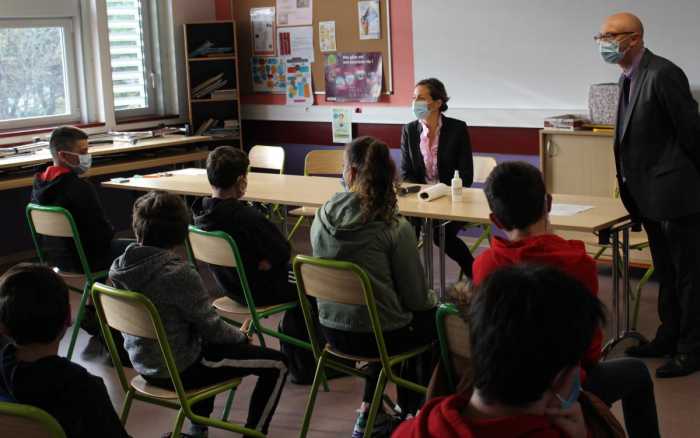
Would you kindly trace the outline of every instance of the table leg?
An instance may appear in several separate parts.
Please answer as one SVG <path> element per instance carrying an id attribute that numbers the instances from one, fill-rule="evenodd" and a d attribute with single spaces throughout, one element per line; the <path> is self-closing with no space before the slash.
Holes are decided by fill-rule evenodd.
<path id="1" fill-rule="evenodd" d="M 439 227 L 439 258 L 440 278 L 440 282 L 439 297 L 441 302 L 444 302 L 446 298 L 446 282 L 445 249 L 445 226 L 450 222 L 442 222 Z"/>
<path id="2" fill-rule="evenodd" d="M 285 236 L 289 236 L 288 223 L 287 209 L 285 205 L 280 205 L 279 208 L 281 209 L 282 213 L 282 219 L 283 235 Z"/>
<path id="3" fill-rule="evenodd" d="M 427 218 L 424 221 L 424 235 L 423 240 L 424 258 L 424 262 L 428 280 L 429 287 L 432 289 L 434 286 L 433 257 L 433 224 L 431 219 Z"/>

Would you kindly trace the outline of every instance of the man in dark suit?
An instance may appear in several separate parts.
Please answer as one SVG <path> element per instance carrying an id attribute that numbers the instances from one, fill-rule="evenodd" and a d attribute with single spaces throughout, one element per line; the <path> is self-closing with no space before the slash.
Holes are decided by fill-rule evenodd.
<path id="1" fill-rule="evenodd" d="M 670 61 L 654 54 L 644 47 L 644 30 L 641 21 L 632 14 L 622 13 L 608 17 L 596 38 L 600 45 L 601 54 L 606 62 L 619 65 L 624 71 L 620 79 L 620 93 L 614 147 L 618 180 L 622 200 L 634 220 L 642 223 L 648 235 L 653 261 L 660 283 L 658 310 L 661 323 L 652 342 L 627 349 L 627 355 L 638 357 L 672 357 L 656 371 L 657 377 L 675 377 L 689 374 L 700 369 L 700 119 L 697 102 L 693 99 L 687 78 L 682 70 Z"/>

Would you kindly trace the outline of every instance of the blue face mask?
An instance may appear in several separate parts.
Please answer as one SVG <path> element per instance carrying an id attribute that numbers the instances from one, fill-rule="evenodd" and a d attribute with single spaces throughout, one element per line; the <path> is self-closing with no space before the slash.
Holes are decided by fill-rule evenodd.
<path id="1" fill-rule="evenodd" d="M 572 384 L 572 388 L 571 392 L 567 398 L 565 399 L 557 393 L 554 394 L 561 403 L 561 409 L 565 410 L 569 408 L 577 401 L 581 391 L 580 374 L 578 367 L 577 367 Z"/>
<path id="2" fill-rule="evenodd" d="M 602 41 L 599 45 L 599 50 L 602 57 L 605 62 L 612 64 L 617 64 L 622 60 L 624 56 L 624 52 L 621 51 L 619 42 L 614 41 Z"/>
<path id="3" fill-rule="evenodd" d="M 413 114 L 417 119 L 424 120 L 428 116 L 430 112 L 427 102 L 423 101 L 414 101 L 412 105 Z"/>
<path id="4" fill-rule="evenodd" d="M 70 154 L 78 157 L 79 161 L 78 165 L 69 165 L 76 173 L 81 174 L 85 173 L 91 168 L 92 164 L 92 158 L 91 154 L 79 154 L 71 152 L 67 152 Z"/>

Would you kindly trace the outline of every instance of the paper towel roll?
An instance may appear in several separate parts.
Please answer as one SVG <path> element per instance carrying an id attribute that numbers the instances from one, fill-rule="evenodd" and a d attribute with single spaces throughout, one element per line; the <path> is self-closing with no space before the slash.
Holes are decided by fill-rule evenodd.
<path id="1" fill-rule="evenodd" d="M 423 188 L 418 194 L 418 198 L 423 201 L 429 202 L 440 198 L 448 195 L 450 191 L 450 187 L 442 183 L 440 183 L 433 186 Z"/>

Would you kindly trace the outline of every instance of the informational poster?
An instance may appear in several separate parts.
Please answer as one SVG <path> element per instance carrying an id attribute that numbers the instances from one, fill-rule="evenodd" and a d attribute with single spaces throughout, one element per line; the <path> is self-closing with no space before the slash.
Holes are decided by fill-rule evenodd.
<path id="1" fill-rule="evenodd" d="M 286 93 L 286 71 L 284 58 L 278 57 L 251 57 L 251 67 L 253 87 L 253 92 L 266 93 L 282 94 Z"/>
<path id="2" fill-rule="evenodd" d="M 323 21 L 319 23 L 319 44 L 321 52 L 329 52 L 336 51 L 335 23 L 335 21 Z"/>
<path id="3" fill-rule="evenodd" d="M 277 26 L 293 26 L 312 25 L 313 21 L 313 0 L 277 0 Z"/>
<path id="4" fill-rule="evenodd" d="M 332 127 L 333 143 L 349 143 L 352 139 L 352 132 L 351 111 L 347 108 L 332 108 Z"/>
<path id="5" fill-rule="evenodd" d="M 313 26 L 302 26 L 300 27 L 287 27 L 278 29 L 278 40 L 279 56 L 303 58 L 308 60 L 314 63 Z"/>
<path id="6" fill-rule="evenodd" d="M 378 39 L 381 37 L 381 32 L 380 9 L 379 0 L 362 0 L 358 2 L 358 13 L 359 35 L 361 40 Z"/>
<path id="7" fill-rule="evenodd" d="M 368 52 L 364 53 L 358 52 L 339 52 L 341 53 L 324 55 L 326 100 L 340 102 L 377 102 L 382 88 L 382 54 L 378 52 Z"/>
<path id="8" fill-rule="evenodd" d="M 250 8 L 251 30 L 252 52 L 254 56 L 271 56 L 275 55 L 275 7 L 267 7 L 263 8 Z"/>
<path id="9" fill-rule="evenodd" d="M 312 80 L 311 71 L 311 64 L 308 59 L 298 58 L 291 58 L 286 60 L 287 105 L 297 105 L 309 107 L 313 104 Z"/>

